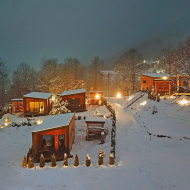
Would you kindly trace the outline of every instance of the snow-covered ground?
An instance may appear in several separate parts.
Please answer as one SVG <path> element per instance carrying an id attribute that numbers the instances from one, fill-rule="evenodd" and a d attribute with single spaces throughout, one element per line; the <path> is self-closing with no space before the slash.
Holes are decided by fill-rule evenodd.
<path id="1" fill-rule="evenodd" d="M 76 120 L 76 135 L 71 154 L 75 155 L 77 153 L 79 156 L 80 167 L 73 167 L 74 159 L 69 159 L 69 167 L 63 167 L 63 161 L 59 162 L 57 168 L 52 168 L 50 163 L 46 163 L 46 167 L 42 169 L 36 164 L 36 169 L 22 168 L 22 160 L 32 142 L 31 135 L 31 131 L 35 129 L 36 125 L 31 126 L 11 127 L 4 128 L 0 130 L 0 189 L 4 190 L 9 189 L 70 189 L 118 189 L 141 190 L 163 189 L 186 190 L 190 190 L 190 139 L 190 119 L 189 114 L 190 110 L 190 106 L 183 107 L 175 102 L 175 98 L 158 102 L 147 99 L 147 94 L 128 108 L 126 108 L 127 104 L 127 98 L 108 98 L 108 100 L 114 107 L 116 111 L 116 155 L 115 166 L 109 166 L 109 155 L 111 143 L 110 144 L 111 119 L 107 119 L 105 127 L 110 131 L 106 138 L 105 144 L 101 145 L 99 141 L 85 141 L 86 129 L 86 125 L 84 119 L 80 120 Z M 104 159 L 104 166 L 98 166 L 98 151 L 102 145 L 107 155 Z M 89 106 L 87 112 L 77 113 L 76 116 L 92 116 L 98 106 Z M 0 121 L 1 126 L 4 122 L 6 117 L 9 115 L 11 121 L 26 121 L 26 118 L 18 118 L 17 116 L 6 114 Z M 85 159 L 86 153 L 90 155 L 92 163 L 90 167 L 85 167 Z M 110 114 L 104 105 L 98 108 L 100 114 Z M 154 104 L 157 108 L 158 112 L 153 115 L 152 110 Z M 156 135 L 170 136 L 170 138 L 166 137 L 161 138 Z M 139 105 L 146 101 L 146 105 Z"/>

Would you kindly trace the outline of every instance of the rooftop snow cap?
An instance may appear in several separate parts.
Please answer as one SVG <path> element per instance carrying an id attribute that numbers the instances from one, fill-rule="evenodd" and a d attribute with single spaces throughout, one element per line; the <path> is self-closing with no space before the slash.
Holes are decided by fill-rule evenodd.
<path id="1" fill-rule="evenodd" d="M 61 94 L 59 94 L 59 96 L 72 95 L 72 94 L 85 93 L 85 89 L 78 89 L 74 90 L 65 91 Z"/>
<path id="2" fill-rule="evenodd" d="M 171 77 L 171 75 L 167 73 L 144 73 L 140 75 L 142 75 L 152 77 L 166 77 L 164 76 L 168 77 Z"/>
<path id="3" fill-rule="evenodd" d="M 68 126 L 70 123 L 74 115 L 74 113 L 69 113 L 65 114 L 53 115 L 48 116 L 44 119 L 43 123 L 37 126 L 32 132 L 34 132 L 46 130 L 54 128 L 56 128 L 64 126 Z"/>
<path id="4" fill-rule="evenodd" d="M 48 93 L 36 92 L 32 92 L 27 94 L 26 94 L 22 97 L 34 98 L 45 99 L 52 98 L 50 97 L 54 94 L 52 93 Z"/>
<path id="5" fill-rule="evenodd" d="M 94 122 L 95 123 L 104 123 L 107 121 L 103 118 L 105 117 L 87 117 L 85 122 L 88 123 Z"/>

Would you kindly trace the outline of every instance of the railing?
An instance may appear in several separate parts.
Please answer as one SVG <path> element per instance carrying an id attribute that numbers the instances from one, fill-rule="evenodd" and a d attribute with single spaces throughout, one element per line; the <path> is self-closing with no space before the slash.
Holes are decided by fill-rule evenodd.
<path id="1" fill-rule="evenodd" d="M 144 92 L 138 92 L 140 93 L 136 93 L 134 96 L 134 97 L 131 98 L 127 103 L 127 108 L 130 106 L 139 99 L 144 96 Z"/>

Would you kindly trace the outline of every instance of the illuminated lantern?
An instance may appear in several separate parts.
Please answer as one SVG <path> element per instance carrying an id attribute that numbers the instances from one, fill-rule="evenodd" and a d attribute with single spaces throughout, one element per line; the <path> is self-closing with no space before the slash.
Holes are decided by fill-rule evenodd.
<path id="1" fill-rule="evenodd" d="M 99 99 L 99 96 L 100 95 L 96 94 L 96 99 Z"/>
<path id="2" fill-rule="evenodd" d="M 119 92 L 117 95 L 117 98 L 121 98 L 121 94 Z"/>

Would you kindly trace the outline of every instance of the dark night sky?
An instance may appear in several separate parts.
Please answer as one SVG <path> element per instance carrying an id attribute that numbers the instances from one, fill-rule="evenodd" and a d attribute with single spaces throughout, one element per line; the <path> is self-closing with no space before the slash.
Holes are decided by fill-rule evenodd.
<path id="1" fill-rule="evenodd" d="M 180 18 L 189 14 L 190 0 L 0 0 L 0 56 L 2 60 L 7 61 L 10 70 L 14 70 L 19 63 L 24 62 L 34 66 L 36 68 L 40 68 L 40 62 L 43 57 L 50 58 L 57 58 L 59 62 L 64 62 L 64 59 L 71 56 L 78 58 L 83 64 L 89 64 L 96 55 L 105 60 L 118 52 L 125 51 L 136 43 L 149 38 L 160 31 L 165 27 Z"/>

